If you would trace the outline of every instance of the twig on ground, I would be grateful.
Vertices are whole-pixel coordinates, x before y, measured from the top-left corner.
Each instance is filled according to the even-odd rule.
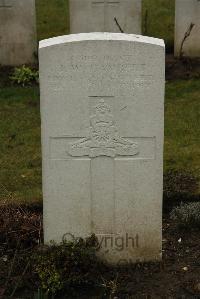
[[[5,290],[5,292],[8,286],[8,284],[10,280],[11,274],[12,276],[12,271],[14,266],[18,251],[20,240],[18,240],[14,255],[13,260],[12,259],[11,265],[9,269],[8,275],[4,286]]]
[[[125,33],[124,32],[119,23],[118,22],[117,18],[115,17],[114,16],[114,20],[121,33]]]
[[[26,267],[25,267],[23,272],[19,279],[18,279],[16,284],[10,296],[8,297],[12,298],[14,295],[19,285],[21,279],[22,279],[26,272],[30,264],[30,260],[26,265]]]
[[[192,30],[195,25],[196,24],[191,23],[188,28],[187,31],[186,31],[182,41],[181,44],[179,56],[180,60],[182,58],[184,54],[183,47],[184,44],[186,40],[190,35]]]

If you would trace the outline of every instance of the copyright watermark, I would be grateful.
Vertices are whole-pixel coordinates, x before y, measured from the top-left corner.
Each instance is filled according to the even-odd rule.
[[[137,233],[134,237],[129,235],[127,232],[126,234],[121,236],[119,235],[110,235],[106,236],[102,235],[103,236],[97,236],[99,243],[100,248],[111,248],[117,251],[122,251],[128,248],[139,248],[139,237]]]
[[[108,235],[96,235],[98,242],[97,246],[96,244],[97,249],[103,248],[106,249],[113,249],[120,252],[126,249],[130,248],[134,249],[139,248],[139,235],[137,234],[134,235],[136,236],[131,236],[127,233],[124,235],[114,235],[116,234]],[[80,239],[79,237],[75,237],[72,233],[67,233],[63,235],[63,241],[75,242],[75,243],[79,241]]]

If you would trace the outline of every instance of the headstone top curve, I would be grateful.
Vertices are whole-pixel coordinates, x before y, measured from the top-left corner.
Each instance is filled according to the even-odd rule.
[[[65,35],[60,36],[42,40],[39,43],[39,49],[44,48],[52,46],[61,44],[77,42],[94,40],[92,41],[105,41],[109,40],[114,41],[120,41],[135,42],[149,44],[156,45],[164,48],[165,44],[163,39],[154,38],[145,36],[132,34],[118,33],[96,32],[94,33],[84,33]]]

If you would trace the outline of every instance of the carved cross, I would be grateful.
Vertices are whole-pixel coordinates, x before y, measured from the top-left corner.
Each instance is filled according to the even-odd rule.
[[[112,20],[114,24],[115,22],[116,14],[115,16],[116,10],[112,9],[112,14],[115,14],[112,16],[111,17],[110,13],[108,13],[108,9],[109,7],[112,8],[116,7],[121,4],[119,0],[93,0],[92,2],[92,6],[97,9],[101,9],[102,9],[101,13],[102,23],[104,25],[104,29],[101,30],[106,30],[107,26],[106,25],[107,22],[111,22],[109,21]],[[100,13],[99,10],[98,10],[98,14]]]
[[[89,163],[90,175],[91,205],[91,214],[92,222],[91,227],[93,227],[95,231],[101,233],[103,225],[98,217],[99,211],[107,206],[110,212],[110,215],[107,220],[109,223],[112,231],[114,231],[115,225],[115,195],[116,189],[115,178],[123,163],[135,163],[136,161],[140,164],[142,160],[151,160],[155,159],[155,148],[156,142],[155,137],[133,137],[135,136],[122,137],[119,132],[118,127],[115,121],[113,105],[116,105],[116,100],[112,97],[102,97],[97,96],[93,97],[90,97],[90,115],[88,124],[88,132],[87,136],[78,137],[72,136],[59,136],[50,138],[50,162],[54,163],[57,160],[70,161],[76,163],[80,162]],[[123,105],[119,110],[127,109],[127,105]]]
[[[110,5],[116,4],[120,4],[120,1],[108,0],[97,0],[95,1],[96,0],[92,1],[92,5],[93,4],[99,5],[97,4],[101,5],[102,3],[104,7]]]

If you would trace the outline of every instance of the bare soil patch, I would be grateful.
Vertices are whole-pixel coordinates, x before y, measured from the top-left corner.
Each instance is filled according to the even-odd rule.
[[[72,296],[72,292],[55,298],[117,298],[200,298],[200,230],[188,228],[187,230],[179,230],[176,223],[169,219],[169,214],[165,214],[163,218],[163,260],[159,263],[131,264],[125,268],[111,268],[105,267],[101,274],[102,280],[102,287],[96,287],[92,289],[76,289]],[[10,298],[12,293],[12,298],[33,298],[33,295],[37,290],[39,283],[35,274],[31,272],[31,267],[27,266],[28,260],[42,239],[42,212],[41,208],[35,208],[2,206],[0,216],[0,298]]]
[[[172,55],[166,55],[166,80],[186,79],[197,78],[199,78],[200,76],[200,58],[193,58],[183,57],[182,59],[176,58]]]

